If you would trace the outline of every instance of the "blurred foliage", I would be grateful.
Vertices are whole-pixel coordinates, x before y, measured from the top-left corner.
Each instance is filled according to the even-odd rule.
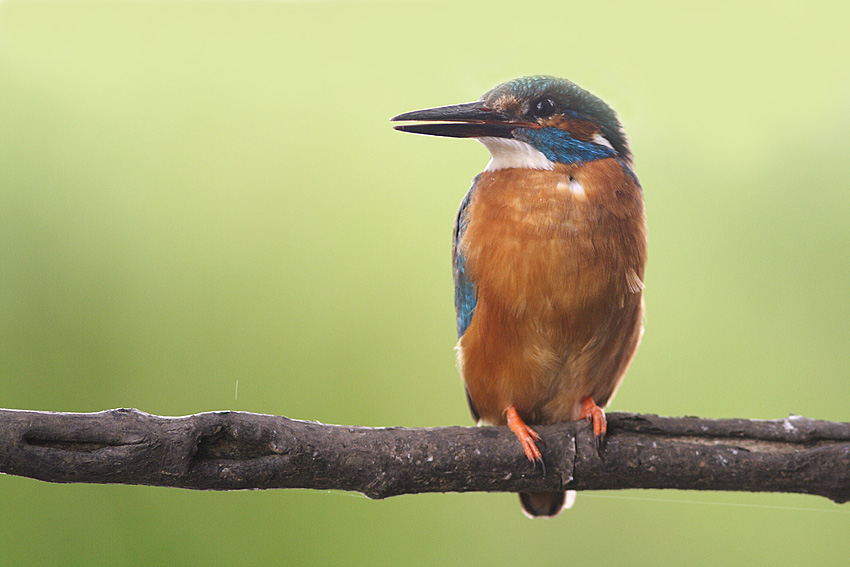
[[[846,157],[850,148],[850,8],[843,2],[585,3],[579,5],[403,2],[114,3],[6,1],[0,12],[0,407],[68,411],[129,407],[171,416],[221,408],[263,412],[335,423],[420,426],[470,423],[454,361],[454,328],[449,251],[454,212],[469,182],[487,161],[486,150],[472,142],[396,134],[387,119],[406,110],[471,100],[501,81],[535,72],[569,77],[617,108],[630,134],[648,205],[651,245],[647,281],[648,324],[643,346],[611,409],[709,417],[778,418],[791,412],[824,419],[850,421],[850,325],[850,177]],[[5,565],[326,564],[409,565],[535,563],[823,565],[846,563],[850,510],[807,496],[629,492],[580,495],[577,506],[554,521],[526,521],[513,494],[423,495],[373,502],[357,495],[319,492],[201,493],[139,487],[63,486],[4,476],[0,481],[0,563]]]

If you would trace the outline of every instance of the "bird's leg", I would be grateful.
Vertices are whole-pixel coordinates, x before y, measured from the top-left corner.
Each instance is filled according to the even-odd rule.
[[[592,424],[597,449],[600,454],[604,446],[604,440],[607,429],[607,421],[603,409],[596,405],[592,397],[589,396],[583,400],[581,409],[579,419],[588,419]]]
[[[542,462],[542,455],[535,442],[540,440],[539,435],[525,423],[519,415],[515,406],[511,405],[505,412],[508,426],[519,440],[528,459],[533,463]]]

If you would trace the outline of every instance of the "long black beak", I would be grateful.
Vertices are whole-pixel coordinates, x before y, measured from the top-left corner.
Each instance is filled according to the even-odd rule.
[[[397,130],[407,132],[438,136],[470,138],[483,137],[501,137],[510,138],[514,129],[522,127],[529,128],[536,128],[540,126],[535,123],[524,122],[512,116],[489,109],[482,101],[467,103],[414,111],[401,114],[391,119],[393,121],[416,121],[429,122],[425,124],[406,124],[393,126]]]

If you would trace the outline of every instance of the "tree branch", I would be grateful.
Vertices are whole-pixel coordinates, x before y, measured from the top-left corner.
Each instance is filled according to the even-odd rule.
[[[824,422],[796,416],[774,421],[731,419],[670,418],[624,413],[609,413],[607,444],[601,455],[597,453],[590,428],[582,421],[534,428],[541,434],[545,471],[531,464],[507,427],[376,428],[329,425],[245,412],[212,412],[180,417],[161,417],[126,408],[89,414],[0,410],[0,472],[54,482],[134,484],[216,490],[286,488],[336,489],[360,492],[371,498],[426,492],[588,490],[639,488],[790,492],[821,495],[839,503],[850,501],[850,423]]]

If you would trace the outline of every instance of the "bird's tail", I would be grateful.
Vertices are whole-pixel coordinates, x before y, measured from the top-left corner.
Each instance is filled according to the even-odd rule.
[[[556,516],[564,509],[569,508],[573,505],[576,495],[576,491],[557,491],[553,492],[523,492],[519,493],[522,508],[524,513],[530,518],[541,517],[552,517]]]

